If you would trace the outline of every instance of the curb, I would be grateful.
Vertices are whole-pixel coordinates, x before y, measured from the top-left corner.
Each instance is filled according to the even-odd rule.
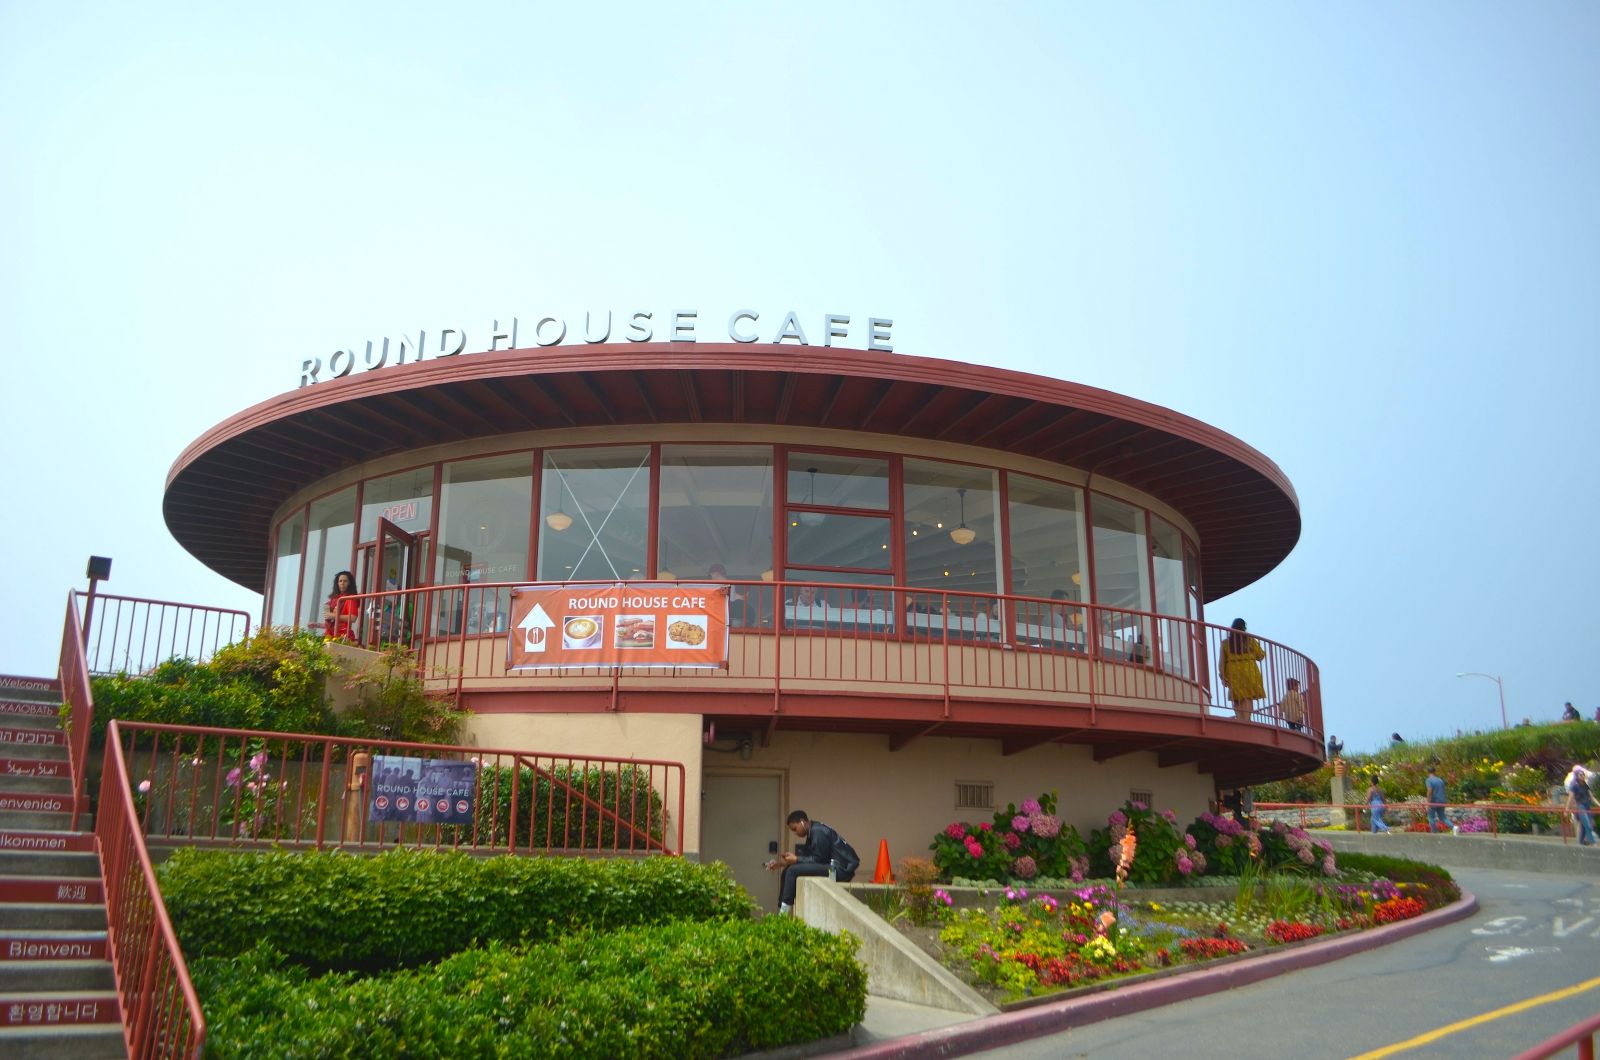
[[[911,1058],[960,1056],[1255,983],[1282,974],[1371,950],[1467,918],[1479,910],[1476,895],[1463,891],[1460,901],[1418,917],[1344,937],[1319,941],[1214,968],[1200,967],[1190,973],[983,1018],[865,1046],[841,1055],[861,1060],[907,1060]]]

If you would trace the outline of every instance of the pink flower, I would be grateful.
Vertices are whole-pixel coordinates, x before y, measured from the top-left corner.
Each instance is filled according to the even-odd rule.
[[[1331,876],[1336,875],[1337,871],[1334,856],[1330,853],[1324,859],[1322,865],[1322,870],[1326,876]]]
[[[229,771],[226,777],[226,783],[230,786],[237,787],[240,781],[241,770],[236,767]]]
[[[969,855],[975,859],[981,859],[983,852],[981,845],[969,837],[966,844],[966,848]]]
[[[151,789],[151,781],[147,778],[143,780],[141,780],[137,786],[137,790],[142,794],[147,794]]]
[[[962,839],[966,837],[966,832],[964,824],[960,822],[952,822],[946,829],[946,834],[952,838],[958,839]]]
[[[1053,838],[1059,834],[1062,826],[1060,821],[1056,816],[1047,814],[1038,814],[1029,819],[1030,829],[1034,835],[1046,839]]]
[[[254,771],[260,771],[269,757],[266,752],[262,751],[252,756],[249,762],[250,768]]]
[[[1178,870],[1184,876],[1191,874],[1194,868],[1194,863],[1187,857],[1180,853],[1176,862]]]
[[[1012,818],[1012,827],[1015,832],[1022,833],[1027,832],[1029,825],[1029,816],[1025,814],[1018,814]]]
[[[1170,809],[1162,811],[1162,816],[1170,823],[1176,823],[1177,818],[1175,812]]]
[[[1125,826],[1127,822],[1127,816],[1120,810],[1114,810],[1108,818],[1108,823],[1112,828],[1116,828]]]
[[[991,831],[993,827],[992,823],[988,822],[979,823],[979,829],[983,831]]]
[[[1184,833],[1185,846],[1191,851],[1196,850],[1196,841],[1192,834]]]
[[[1031,816],[1039,813],[1043,810],[1040,804],[1036,799],[1028,798],[1022,804],[1022,813]]]
[[[1133,809],[1137,811],[1144,811],[1148,809],[1148,805],[1141,801],[1132,801],[1130,804]]]
[[[1032,879],[1037,873],[1037,864],[1033,858],[1025,855],[1016,859],[1012,867],[1014,874],[1022,879]]]
[[[1016,851],[1021,845],[1021,838],[1015,832],[1008,832],[1004,834],[1003,840],[1008,850]]]

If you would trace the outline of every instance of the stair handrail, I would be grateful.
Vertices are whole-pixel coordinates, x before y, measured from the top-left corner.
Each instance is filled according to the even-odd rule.
[[[113,966],[128,1055],[140,1057],[201,1058],[207,1035],[206,1021],[161,893],[133,800],[130,778],[116,719],[109,723],[95,827],[103,880],[108,927],[108,955]]]
[[[61,693],[67,716],[68,757],[72,788],[71,830],[76,831],[87,788],[87,763],[94,705],[84,646],[82,625],[78,613],[76,592],[69,590],[58,671]]]

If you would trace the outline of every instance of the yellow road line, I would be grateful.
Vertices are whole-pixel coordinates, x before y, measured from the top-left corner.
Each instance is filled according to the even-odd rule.
[[[1532,998],[1444,1026],[1402,1042],[1359,1055],[1350,1060],[1376,1060],[1427,1044],[1457,1032],[1542,1005],[1562,1000],[1595,988],[1600,985],[1600,976],[1570,987]]]

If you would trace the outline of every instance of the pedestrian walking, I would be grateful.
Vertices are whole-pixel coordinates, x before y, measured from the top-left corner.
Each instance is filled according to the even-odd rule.
[[[1437,761],[1430,764],[1425,784],[1428,803],[1427,820],[1430,831],[1452,831],[1445,809],[1447,796],[1445,782],[1438,774]]]
[[[1590,784],[1593,774],[1580,764],[1575,764],[1564,779],[1564,787],[1567,793],[1566,809],[1572,813],[1578,824],[1580,845],[1590,846],[1596,843],[1596,833],[1593,821],[1594,804]]]
[[[1370,782],[1366,797],[1371,816],[1371,833],[1388,833],[1389,829],[1384,818],[1386,806],[1385,799],[1380,785],[1377,779],[1373,778]]]

